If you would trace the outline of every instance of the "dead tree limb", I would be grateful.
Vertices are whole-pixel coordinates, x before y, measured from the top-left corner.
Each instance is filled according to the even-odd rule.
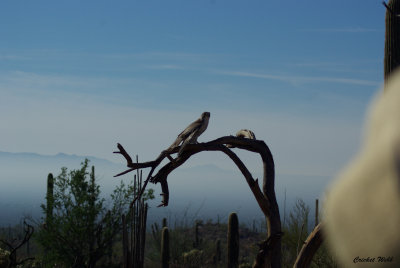
[[[128,169],[116,175],[117,176],[123,175],[135,170],[143,168],[151,168],[142,188],[130,205],[132,207],[135,201],[141,197],[149,181],[155,184],[160,182],[163,196],[160,206],[167,206],[169,201],[169,192],[167,178],[170,173],[188,160],[191,156],[203,151],[220,151],[227,155],[237,166],[245,178],[259,206],[266,217],[268,231],[266,240],[260,244],[260,249],[254,267],[281,267],[281,226],[279,210],[275,194],[275,174],[274,161],[271,153],[264,141],[256,140],[254,133],[249,130],[244,130],[247,135],[227,136],[203,143],[197,143],[197,137],[206,130],[210,113],[205,111],[201,117],[186,128],[178,137],[174,143],[160,154],[155,160],[141,163],[133,163],[132,159],[120,143],[117,145],[118,151],[114,152],[122,155],[126,159]],[[263,163],[263,185],[261,190],[257,179],[255,180],[247,168],[237,155],[230,148],[236,148],[257,153],[261,156]],[[169,162],[159,169],[157,173],[153,176],[155,170],[165,158],[169,158]],[[188,138],[184,137],[186,132],[191,133]],[[171,156],[177,152],[175,159]]]
[[[275,241],[271,246],[271,243],[261,243],[259,254],[261,259],[265,258],[265,251],[270,253],[271,259],[263,265],[258,267],[281,267],[281,227],[280,216],[275,194],[275,174],[273,157],[268,147],[264,141],[231,136],[225,136],[205,143],[187,144],[184,149],[180,154],[173,158],[172,155],[179,152],[181,148],[180,146],[169,148],[161,152],[155,160],[141,163],[133,163],[131,158],[120,143],[118,146],[119,151],[113,152],[121,154],[126,159],[128,170],[116,175],[119,176],[140,168],[151,168],[141,192],[136,196],[132,203],[142,195],[149,181],[155,184],[160,182],[162,190],[163,199],[160,206],[167,206],[169,201],[169,193],[167,179],[169,174],[188,160],[191,156],[203,151],[220,151],[227,155],[237,166],[245,178],[258,204],[266,217],[268,233],[266,241],[273,236]],[[257,153],[261,156],[263,163],[263,186],[261,191],[258,183],[258,179],[254,179],[248,169],[236,154],[226,146],[241,149]],[[157,171],[158,172],[153,176],[155,170],[165,158],[171,160]]]
[[[170,160],[172,164],[173,159],[170,155],[173,153],[177,153],[179,147],[170,148],[161,152],[159,156],[155,160],[147,162],[139,163],[133,163],[130,156],[125,150],[122,145],[118,143],[117,146],[119,150],[114,152],[115,153],[123,155],[127,162],[127,166],[129,169],[114,176],[117,177],[128,173],[135,170],[143,168],[151,168],[151,169],[140,191],[131,203],[129,208],[132,208],[136,200],[140,199],[145,190],[147,185],[149,181],[153,178],[152,175],[154,171],[166,157]],[[162,192],[163,198],[162,202],[159,206],[168,206],[169,194],[168,187],[166,179],[160,182],[162,188]]]
[[[262,243],[258,244],[259,248],[259,251],[256,257],[256,260],[253,265],[253,268],[270,267],[268,263],[271,263],[272,257],[273,257],[272,252],[276,246],[277,243],[281,241],[281,238],[284,232],[280,232],[268,237],[268,239],[263,241]]]
[[[10,263],[10,267],[18,266],[16,265],[21,265],[26,262],[30,260],[34,260],[36,258],[32,257],[29,257],[18,261],[17,256],[17,250],[23,246],[23,245],[29,241],[34,232],[34,228],[33,226],[29,224],[24,220],[23,224],[24,226],[24,238],[21,240],[19,242],[16,246],[12,245],[17,241],[10,242],[0,239],[0,242],[4,244],[8,249],[10,252],[9,259]]]
[[[310,266],[313,257],[316,252],[319,248],[323,241],[323,224],[319,223],[310,234],[306,240],[299,254],[293,267],[296,268],[305,268]]]

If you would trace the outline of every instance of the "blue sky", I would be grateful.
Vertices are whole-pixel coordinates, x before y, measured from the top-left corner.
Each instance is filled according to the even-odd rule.
[[[384,20],[385,9],[380,1],[365,0],[343,1],[218,1],[179,1],[165,0],[161,1],[1,1],[0,6],[0,151],[54,154],[60,152],[101,157],[117,162],[123,160],[112,154],[117,142],[122,143],[132,155],[137,154],[144,160],[154,159],[159,152],[170,145],[180,131],[206,111],[212,112],[209,127],[199,140],[204,141],[231,134],[242,128],[249,128],[269,145],[275,158],[278,173],[334,176],[356,152],[360,144],[366,110],[373,96],[378,92],[383,79]],[[215,163],[227,168],[234,168],[223,156],[206,153],[189,161],[188,165]],[[259,168],[260,161],[249,154],[242,154],[251,168]]]

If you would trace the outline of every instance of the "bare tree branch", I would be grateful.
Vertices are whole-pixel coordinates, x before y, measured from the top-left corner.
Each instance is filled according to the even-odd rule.
[[[293,267],[296,268],[305,268],[310,266],[313,257],[317,250],[318,250],[324,239],[323,234],[323,224],[319,223],[310,234],[303,245],[303,246],[299,254]]]
[[[136,195],[130,206],[143,194],[149,181],[155,184],[160,182],[162,191],[162,203],[158,206],[167,206],[169,201],[169,192],[167,180],[169,174],[188,160],[191,156],[203,151],[220,151],[227,155],[236,165],[244,176],[258,204],[266,217],[268,234],[267,239],[268,243],[264,243],[260,244],[260,249],[259,256],[256,260],[257,267],[281,267],[281,226],[279,210],[276,199],[275,190],[275,172],[272,154],[265,142],[261,140],[255,140],[255,136],[253,132],[254,140],[243,136],[236,137],[232,136],[226,136],[204,143],[186,143],[183,151],[180,145],[172,146],[161,152],[155,160],[141,163],[133,163],[131,158],[122,145],[118,144],[119,151],[115,152],[123,155],[127,162],[129,169],[117,175],[119,176],[141,168],[151,168],[151,169],[140,192]],[[229,148],[236,148],[258,153],[263,161],[263,182],[262,191],[258,183],[258,179],[254,179],[248,169],[235,153]],[[171,160],[160,168],[157,173],[153,176],[155,170],[165,158]],[[175,158],[170,155],[178,153]],[[258,262],[263,258],[264,262]]]
[[[165,165],[158,171],[156,175],[152,176],[154,171],[165,158],[173,153],[178,152],[180,147],[176,147],[162,151],[156,160],[140,163],[132,163],[131,158],[122,145],[118,144],[119,152],[115,152],[123,155],[127,161],[127,166],[131,168],[115,176],[119,176],[141,168],[152,168],[141,190],[132,203],[141,197],[144,192],[148,182],[149,181],[155,184],[160,182],[162,189],[163,200],[160,206],[167,206],[169,201],[169,196],[167,180],[169,174],[184,163],[193,155],[203,151],[221,151],[228,155],[235,163],[241,171],[254,194],[261,208],[266,215],[270,214],[269,210],[268,199],[273,199],[275,195],[274,193],[274,189],[266,191],[274,195],[266,199],[258,185],[258,180],[254,180],[242,161],[236,155],[224,145],[228,144],[234,147],[260,153],[263,159],[268,163],[268,152],[271,158],[273,158],[268,148],[263,141],[253,140],[240,137],[226,136],[206,143],[188,144],[182,154]],[[274,187],[274,179],[266,180],[267,187],[263,188]],[[272,173],[270,169],[268,173]],[[274,176],[274,173],[270,175]],[[273,167],[273,159],[272,162]]]
[[[10,242],[0,239],[0,242],[7,246],[10,251],[9,259],[10,261],[10,267],[22,264],[27,261],[29,260],[33,260],[36,258],[32,257],[26,258],[22,260],[18,261],[17,260],[17,256],[16,251],[29,241],[34,232],[34,228],[33,226],[29,224],[24,220],[23,225],[24,223],[24,238],[15,246],[13,245],[16,240],[13,240],[13,242]]]

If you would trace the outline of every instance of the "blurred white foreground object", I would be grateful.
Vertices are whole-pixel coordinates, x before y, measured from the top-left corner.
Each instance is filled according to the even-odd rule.
[[[359,153],[349,165],[339,176],[328,192],[325,208],[325,216],[327,241],[343,267],[400,267],[400,73],[396,72],[388,81],[385,91],[381,91],[372,104],[369,111],[364,143]]]

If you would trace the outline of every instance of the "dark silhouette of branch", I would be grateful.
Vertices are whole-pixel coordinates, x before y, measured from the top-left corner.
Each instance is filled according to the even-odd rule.
[[[298,256],[294,265],[294,268],[302,268],[309,267],[311,263],[313,257],[317,250],[318,250],[324,239],[323,232],[323,224],[319,223],[310,234],[304,243],[302,248]]]
[[[280,232],[275,234],[268,237],[268,239],[259,244],[259,251],[257,255],[256,256],[256,260],[253,266],[253,268],[261,268],[267,266],[270,261],[272,257],[272,251],[276,246],[276,245],[280,240],[284,232]]]
[[[125,158],[127,162],[127,167],[131,168],[114,176],[117,177],[135,170],[143,168],[151,168],[151,169],[143,185],[143,186],[130,205],[131,209],[136,200],[140,199],[144,192],[148,183],[152,179],[152,175],[154,171],[163,160],[167,157],[171,161],[175,161],[169,154],[177,153],[180,147],[176,147],[172,148],[162,151],[158,157],[153,161],[146,162],[140,163],[133,163],[131,158],[125,150],[122,145],[118,143],[117,146],[119,150],[113,153],[122,154]],[[163,198],[162,203],[158,206],[167,206],[168,204],[169,195],[168,188],[166,180],[160,181],[163,191],[162,194]]]
[[[15,239],[11,242],[10,242],[0,239],[0,242],[7,246],[10,252],[9,258],[11,267],[13,267],[22,264],[27,261],[36,259],[33,257],[25,258],[25,259],[18,261],[17,260],[17,250],[23,246],[23,245],[29,241],[34,232],[34,228],[33,226],[29,224],[24,220],[23,225],[24,223],[24,238],[15,246],[13,245],[15,241],[18,241]]]
[[[392,9],[387,5],[385,1],[382,2],[382,3],[388,11],[394,15],[394,13]]]
[[[267,227],[268,231],[267,240],[275,242],[263,245],[259,248],[263,252],[268,252],[268,256],[271,256],[268,262],[273,267],[281,267],[281,235],[281,225],[279,211],[275,194],[275,173],[273,157],[268,147],[264,141],[246,138],[245,137],[225,136],[208,142],[186,144],[184,150],[181,150],[181,146],[170,147],[160,153],[160,154],[155,160],[141,163],[133,163],[131,158],[121,144],[117,144],[119,151],[113,153],[117,153],[123,155],[127,162],[127,166],[129,169],[115,176],[119,176],[141,168],[151,168],[151,169],[140,192],[134,198],[130,205],[133,206],[134,202],[139,199],[144,192],[148,182],[161,184],[162,194],[162,203],[158,206],[167,206],[169,201],[169,193],[167,180],[170,173],[188,160],[191,156],[203,151],[220,151],[227,155],[237,166],[245,178],[257,202],[267,219]],[[237,148],[257,153],[261,156],[263,163],[263,185],[261,189],[258,183],[258,179],[254,179],[248,169],[235,153],[229,148]],[[171,160],[160,168],[157,173],[153,176],[155,170],[165,158]],[[175,158],[170,155],[178,153]],[[265,258],[265,253],[260,257]]]

